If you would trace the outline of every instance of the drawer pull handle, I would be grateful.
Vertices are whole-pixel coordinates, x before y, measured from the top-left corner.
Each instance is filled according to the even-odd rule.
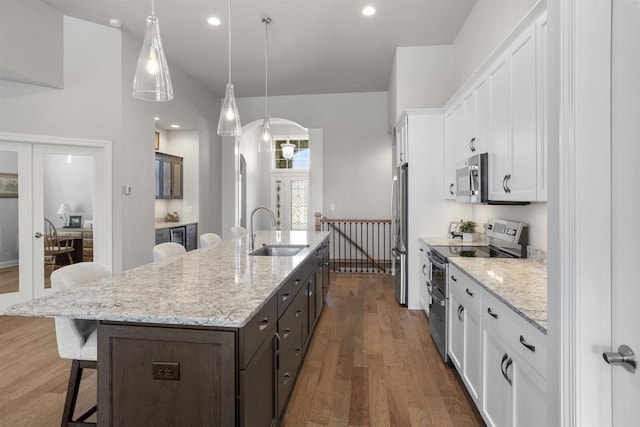
[[[498,317],[498,314],[493,312],[490,307],[489,307],[487,311],[489,315],[493,317],[495,319],[499,318]]]
[[[302,310],[297,310],[295,313],[296,318],[300,317],[301,313],[302,315]]]
[[[259,327],[259,331],[263,331],[269,324],[269,322],[268,318],[265,318],[260,322]]]
[[[288,372],[286,372],[283,376],[283,385],[284,385],[289,381],[290,377],[290,373]]]
[[[535,352],[536,347],[526,342],[525,338],[521,335],[520,336],[520,343],[524,346],[529,350],[533,352]]]
[[[465,292],[470,296],[473,297],[474,293],[472,292],[467,288]]]
[[[301,281],[300,279],[296,279],[295,282],[295,286],[300,286],[301,282]]]
[[[287,338],[290,334],[292,329],[288,328],[284,330],[283,339],[287,339]]]
[[[455,282],[457,282],[457,278],[453,275],[451,275],[451,280]]]
[[[282,301],[286,301],[289,297],[289,294],[283,294],[282,297]]]

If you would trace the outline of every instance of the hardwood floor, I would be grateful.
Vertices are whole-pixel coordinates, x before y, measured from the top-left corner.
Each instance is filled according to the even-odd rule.
[[[283,421],[283,427],[323,426],[398,426],[437,427],[485,426],[470,402],[457,373],[444,365],[428,333],[427,319],[422,312],[401,309],[394,300],[392,277],[379,275],[332,274],[332,284],[327,305],[320,320]],[[63,408],[70,366],[70,361],[58,358],[53,319],[0,317],[0,426],[59,427]],[[90,372],[79,393],[78,414],[88,410],[96,398],[96,374]]]
[[[283,423],[283,427],[320,426],[414,426],[418,427],[439,426],[485,426],[468,397],[461,381],[454,370],[445,366],[429,334],[427,319],[423,312],[403,309],[395,302],[392,277],[383,275],[334,274],[328,300],[293,393]]]
[[[13,266],[9,267],[0,268],[0,294],[18,292],[19,288],[19,266]],[[44,268],[44,281],[45,279],[44,288],[48,290],[51,286],[50,281],[51,270],[47,268]]]

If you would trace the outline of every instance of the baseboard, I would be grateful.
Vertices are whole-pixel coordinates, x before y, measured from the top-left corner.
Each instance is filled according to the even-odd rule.
[[[18,266],[19,265],[19,261],[17,258],[16,260],[0,261],[0,268],[5,268],[9,267]]]

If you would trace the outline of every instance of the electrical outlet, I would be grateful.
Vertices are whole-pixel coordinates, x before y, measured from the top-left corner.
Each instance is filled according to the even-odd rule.
[[[180,364],[177,362],[152,362],[153,379],[162,380],[180,380]]]

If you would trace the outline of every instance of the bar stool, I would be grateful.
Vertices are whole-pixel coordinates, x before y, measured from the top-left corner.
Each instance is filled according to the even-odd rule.
[[[74,421],[73,418],[83,371],[85,369],[97,369],[97,322],[92,320],[61,318],[56,317],[55,322],[57,345],[60,357],[72,360],[71,370],[67,390],[61,426],[66,427],[93,426],[97,424],[84,421],[97,411],[97,404]],[[91,262],[85,262],[62,267],[52,272],[50,278],[52,288],[58,292],[65,292],[77,285],[110,276],[111,272],[104,265]]]
[[[177,243],[173,242],[166,242],[154,246],[153,251],[153,256],[154,262],[161,261],[173,257],[181,255],[186,253],[186,249],[181,245]]]
[[[244,238],[247,234],[247,230],[243,227],[235,226],[230,229],[235,239],[237,239]]]
[[[220,236],[214,233],[205,233],[200,236],[200,248],[206,248],[218,245],[222,240]]]

